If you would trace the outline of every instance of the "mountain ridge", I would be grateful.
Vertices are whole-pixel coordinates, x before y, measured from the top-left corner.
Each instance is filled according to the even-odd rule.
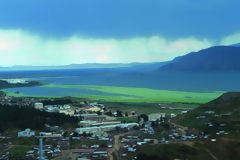
[[[240,62],[239,64],[240,56],[240,47],[230,46],[216,46],[212,47],[195,52],[192,52],[183,56],[177,57],[171,61],[167,64],[160,67],[159,70],[162,71],[214,71],[240,71]]]
[[[0,67],[0,71],[9,71],[34,70],[46,70],[73,69],[113,69],[132,70],[130,71],[139,70],[154,70],[158,68],[163,65],[167,64],[169,62],[158,62],[142,63],[135,62],[131,63],[92,63],[74,64],[65,65],[49,66],[39,66],[21,65],[17,65],[9,67]]]

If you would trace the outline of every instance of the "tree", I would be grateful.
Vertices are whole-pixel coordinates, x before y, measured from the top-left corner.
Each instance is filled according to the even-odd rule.
[[[112,112],[110,111],[109,111],[105,113],[105,115],[112,116],[113,116]]]
[[[122,111],[118,110],[116,111],[117,113],[117,117],[123,117]]]
[[[67,137],[68,135],[68,131],[65,131],[63,135],[63,137]]]
[[[147,115],[146,114],[142,114],[138,117],[141,119],[142,117],[144,121],[147,122],[149,119]]]

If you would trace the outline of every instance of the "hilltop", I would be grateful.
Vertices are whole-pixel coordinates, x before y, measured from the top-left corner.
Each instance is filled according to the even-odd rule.
[[[205,49],[201,50],[197,52],[192,52],[186,55],[179,57],[177,57],[166,65],[160,67],[160,71],[204,71],[202,72],[209,71],[240,71],[240,65],[239,61],[240,57],[240,47],[234,46],[215,46]]]

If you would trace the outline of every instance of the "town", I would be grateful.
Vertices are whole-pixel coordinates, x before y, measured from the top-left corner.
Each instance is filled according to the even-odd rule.
[[[92,102],[85,99],[79,100],[75,100],[69,97],[59,98],[41,98],[19,97],[12,97],[2,93],[0,100],[1,106],[20,107],[27,106],[32,109],[51,114],[53,113],[77,119],[76,127],[60,126],[56,125],[44,124],[44,130],[34,130],[31,128],[25,128],[21,130],[15,130],[0,133],[1,150],[0,160],[6,160],[18,157],[25,159],[37,159],[41,160],[48,159],[66,159],[70,158],[75,160],[102,159],[121,159],[137,159],[135,152],[137,151],[138,147],[148,144],[188,143],[200,139],[205,139],[213,142],[217,141],[217,136],[226,135],[229,133],[223,130],[226,124],[219,124],[219,130],[215,133],[211,135],[202,131],[200,132],[193,129],[178,125],[172,121],[177,115],[175,112],[164,113],[165,108],[172,110],[172,107],[167,107],[162,104],[158,104],[159,113],[144,114],[133,110],[128,113],[120,110],[112,111],[103,103],[95,101]],[[204,119],[208,116],[225,116],[223,115],[216,115],[214,111],[206,111],[204,115],[195,117],[197,119]],[[183,115],[192,110],[182,110],[179,115]],[[210,122],[206,124],[209,128],[214,127],[214,123]]]

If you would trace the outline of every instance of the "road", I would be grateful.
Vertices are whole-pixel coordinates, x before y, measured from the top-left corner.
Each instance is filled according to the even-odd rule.
[[[78,156],[79,153],[89,153],[93,152],[93,149],[71,149],[67,150],[62,150],[62,151],[61,155],[63,156],[57,157],[53,160],[63,160],[68,159],[75,160]]]
[[[132,131],[130,132],[123,133],[115,135],[114,136],[114,140],[113,147],[111,149],[110,148],[108,153],[109,159],[110,160],[114,160],[114,154],[118,152],[121,146],[120,139],[120,138],[127,135],[135,133]]]

